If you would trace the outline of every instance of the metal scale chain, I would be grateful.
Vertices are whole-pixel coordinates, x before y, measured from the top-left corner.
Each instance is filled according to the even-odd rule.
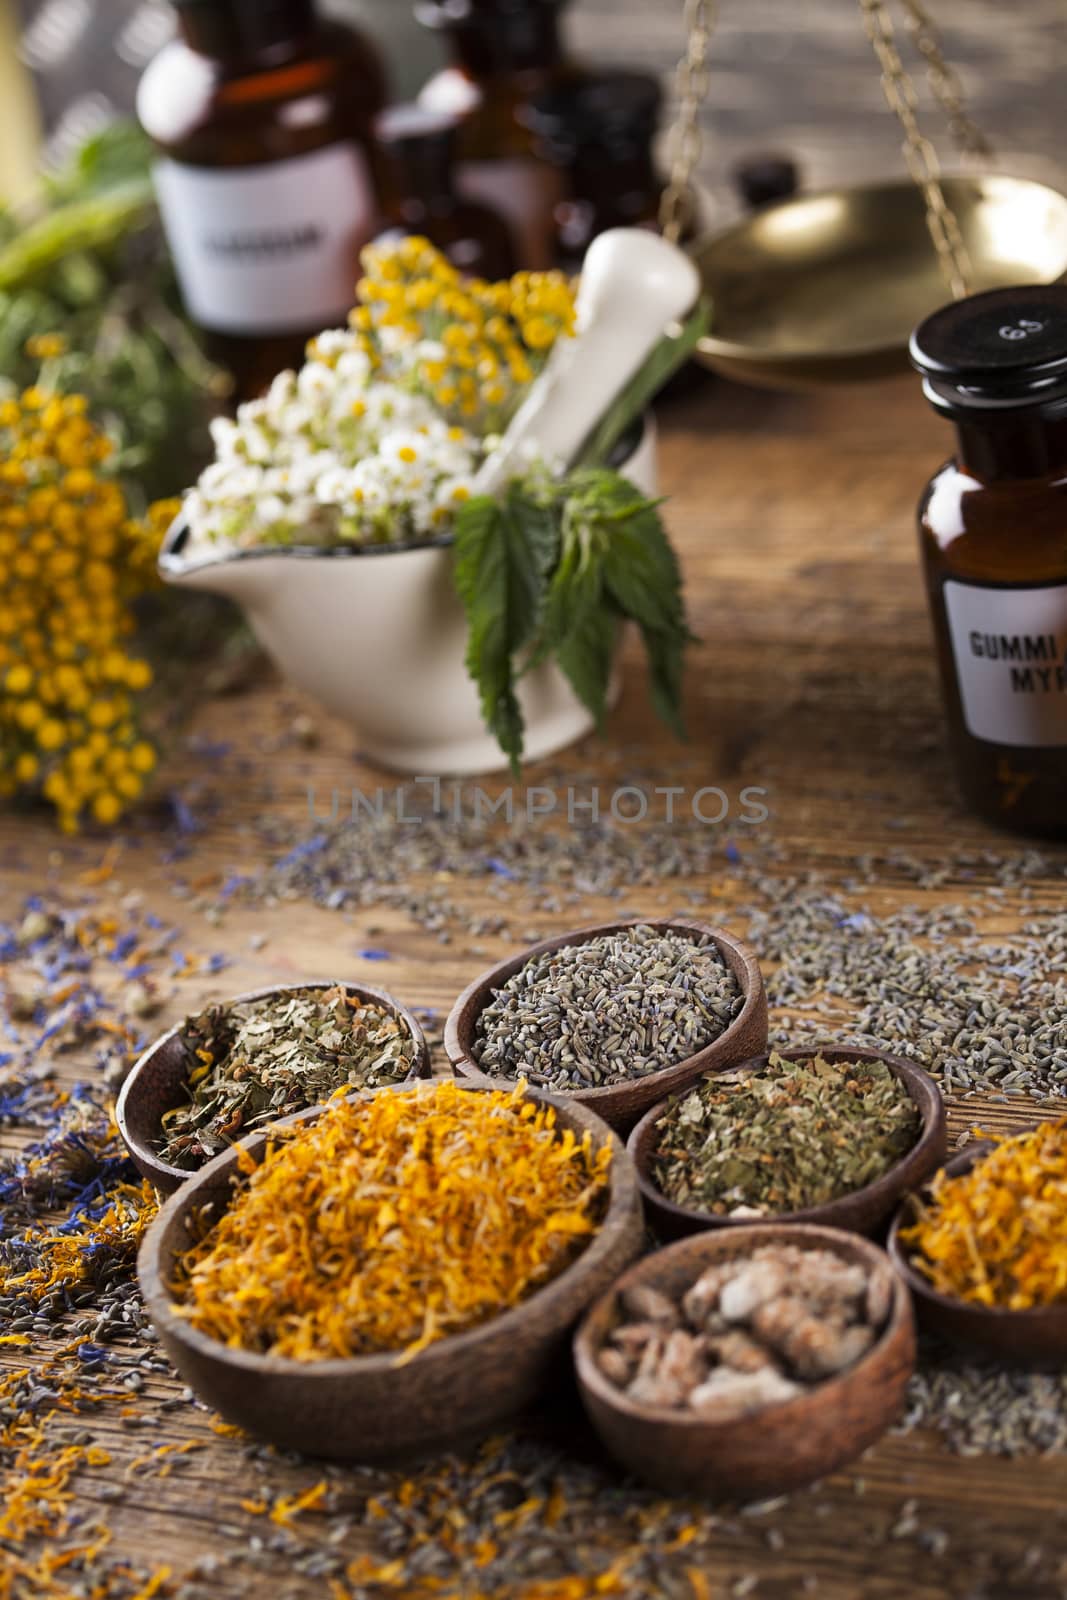
[[[859,0],[866,30],[880,65],[883,93],[905,132],[903,151],[908,169],[924,198],[928,228],[953,298],[967,294],[972,265],[956,218],[945,198],[937,152],[918,124],[916,87],[900,56],[886,0]],[[685,0],[684,15],[687,43],[677,71],[676,88],[679,109],[673,133],[673,149],[670,178],[661,200],[660,225],[665,238],[676,244],[695,213],[691,181],[702,152],[700,113],[710,83],[709,50],[718,10],[714,0]],[[914,44],[926,63],[931,88],[948,121],[950,132],[959,150],[988,158],[991,147],[965,109],[963,89],[955,72],[945,61],[939,31],[919,0],[901,0]]]
[[[699,163],[702,147],[700,112],[709,88],[708,54],[717,16],[716,0],[685,0],[684,13],[686,48],[677,69],[676,86],[679,109],[673,133],[674,144],[670,178],[661,200],[660,224],[664,237],[671,243],[677,243],[685,229],[694,219],[695,208],[691,180]]]
[[[964,91],[957,74],[945,59],[940,31],[919,0],[901,0],[914,44],[926,62],[928,80],[934,95],[946,117],[950,133],[957,149],[966,155],[976,156],[988,161],[993,155],[991,144],[966,110]]]
[[[936,151],[919,126],[915,85],[903,65],[895,40],[893,22],[884,0],[860,0],[867,32],[879,62],[884,95],[904,131],[903,153],[909,170],[925,201],[927,226],[936,249],[944,276],[954,299],[966,296],[971,275],[971,264],[956,217],[946,202],[941,181],[940,163]]]

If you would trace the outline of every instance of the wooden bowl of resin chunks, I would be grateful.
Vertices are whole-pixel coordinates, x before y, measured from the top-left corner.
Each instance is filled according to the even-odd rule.
[[[371,986],[323,980],[251,991],[212,1005],[163,1034],[138,1058],[121,1088],[116,1107],[118,1129],[137,1168],[162,1195],[171,1194],[223,1149],[257,1128],[325,1100],[339,1086],[372,1087],[431,1075],[429,1045],[415,1016],[388,994]]]
[[[684,1238],[636,1264],[590,1309],[575,1339],[575,1362],[583,1401],[595,1429],[610,1453],[632,1473],[667,1493],[709,1495],[743,1503],[791,1491],[835,1471],[874,1443],[898,1417],[915,1363],[915,1336],[909,1293],[882,1251],[860,1236],[809,1225],[756,1225]]]
[[[1051,1302],[1017,1309],[1001,1304],[988,1305],[939,1290],[920,1266],[922,1253],[908,1237],[908,1230],[918,1221],[923,1209],[936,1209],[936,1188],[905,1199],[892,1224],[888,1245],[890,1256],[911,1292],[921,1328],[973,1355],[991,1358],[1007,1365],[1045,1371],[1062,1371],[1067,1365],[1067,1291],[1061,1276],[1059,1297]],[[945,1166],[939,1180],[966,1178],[993,1154],[997,1147],[992,1141],[975,1141]],[[1055,1272],[1046,1248],[1013,1227],[1007,1215],[999,1215],[988,1223],[1006,1243],[1015,1233],[1017,1252],[1044,1259],[1046,1271]],[[1062,1200],[1052,1200],[1050,1184],[1041,1206],[1047,1222],[1059,1235],[1062,1249],[1067,1227]],[[975,1220],[973,1201],[966,1210],[973,1241]],[[1062,1194],[1062,1164],[1059,1179]]]
[[[531,1087],[592,1109],[616,1130],[626,1132],[652,1104],[707,1072],[724,1070],[765,1048],[768,1033],[767,1000],[759,964],[749,947],[727,931],[689,919],[630,919],[588,927],[537,943],[489,969],[459,996],[445,1024],[444,1045],[455,1074],[478,1087],[496,1088],[525,1079]]]
[[[875,1049],[826,1045],[767,1053],[721,1074],[706,1075],[650,1108],[627,1140],[649,1219],[659,1237],[669,1240],[708,1230],[767,1220],[812,1223],[864,1234],[878,1233],[907,1193],[921,1185],[945,1159],[946,1112],[939,1087],[927,1073],[902,1058]]]
[[[633,1169],[617,1136],[589,1109],[522,1093],[490,1096],[445,1079],[344,1097],[284,1121],[228,1150],[188,1179],[163,1207],[143,1240],[137,1268],[145,1303],[168,1356],[197,1397],[232,1422],[284,1449],[345,1461],[397,1463],[464,1446],[508,1423],[566,1373],[570,1333],[582,1312],[640,1252],[644,1227]],[[517,1282],[527,1272],[510,1301],[498,1297],[499,1279]],[[509,1249],[499,1244],[501,1229],[513,1236]]]

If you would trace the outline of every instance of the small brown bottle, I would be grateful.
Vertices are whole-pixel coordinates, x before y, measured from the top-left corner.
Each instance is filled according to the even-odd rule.
[[[342,322],[353,301],[361,247],[373,233],[380,206],[372,164],[372,126],[385,100],[384,77],[376,53],[356,30],[317,17],[314,0],[174,0],[181,34],[152,61],[137,94],[139,119],[160,152],[155,185],[186,308],[207,334],[213,355],[235,373],[240,397],[259,392],[282,367],[299,363],[306,339],[325,326]]]
[[[574,77],[530,101],[517,114],[534,135],[541,153],[561,171],[566,196],[555,208],[557,263],[569,270],[579,270],[588,245],[597,234],[611,227],[656,226],[663,183],[654,165],[652,149],[662,103],[662,90],[656,77],[631,71],[608,71]]]
[[[399,105],[386,110],[377,120],[376,133],[383,152],[383,180],[387,196],[387,212],[392,225],[383,236],[411,234],[427,237],[463,275],[495,281],[512,276],[517,266],[510,228],[495,211],[458,193],[454,180],[455,118],[414,105]]]
[[[1048,837],[1067,837],[1067,285],[999,289],[969,297],[930,316],[912,337],[911,354],[932,405],[956,424],[958,454],[935,475],[922,498],[919,517],[922,553],[940,660],[953,746],[964,796],[983,817],[1006,828]]]
[[[567,0],[419,0],[415,14],[424,25],[447,33],[455,64],[433,77],[418,97],[425,108],[463,116],[459,137],[458,185],[463,194],[501,213],[510,226],[523,268],[541,270],[554,265],[555,207],[564,196],[559,171],[542,155],[535,136],[522,120],[528,102],[573,72],[563,53],[558,14]]]

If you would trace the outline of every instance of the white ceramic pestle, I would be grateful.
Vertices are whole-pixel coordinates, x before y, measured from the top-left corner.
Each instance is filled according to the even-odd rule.
[[[508,427],[501,446],[476,474],[475,493],[492,493],[524,464],[531,445],[547,460],[569,462],[673,321],[685,316],[696,303],[702,285],[697,270],[687,254],[649,230],[618,228],[597,236],[585,256],[577,302],[576,335],[558,341],[546,366]]]

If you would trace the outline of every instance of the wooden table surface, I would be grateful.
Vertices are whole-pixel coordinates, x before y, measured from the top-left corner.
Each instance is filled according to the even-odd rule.
[[[768,394],[706,382],[662,409],[662,476],[670,528],[683,559],[696,645],[688,674],[689,745],[680,747],[658,728],[646,704],[636,646],[627,647],[624,695],[608,734],[527,775],[527,783],[620,784],[766,788],[773,818],[751,834],[782,878],[812,872],[833,885],[848,879],[863,856],[883,864],[879,882],[861,895],[877,911],[974,897],[975,884],[950,866],[962,850],[1020,854],[1027,845],[993,833],[960,809],[942,744],[938,690],[916,557],[914,506],[925,479],[949,451],[948,431],[926,408],[913,379],[814,395]],[[306,822],[309,785],[323,807],[329,794],[390,782],[357,760],[355,735],[280,684],[265,666],[247,693],[204,701],[172,750],[159,790],[180,797],[199,825],[175,853],[173,830],[153,814],[138,819],[106,857],[110,875],[89,889],[84,877],[109,851],[104,838],[60,839],[43,817],[0,817],[0,917],[14,916],[32,891],[120,900],[135,890],[148,908],[181,928],[184,949],[226,953],[225,971],[176,981],[157,1022],[161,1028],[210,996],[325,974],[383,983],[410,1004],[442,1009],[481,967],[512,948],[531,924],[544,934],[593,920],[615,906],[591,897],[551,915],[502,883],[488,909],[508,919],[507,934],[459,932],[447,945],[397,909],[334,911],[304,903],[230,905],[221,918],[201,909],[232,874],[257,872],[267,857],[263,825]],[[916,1433],[888,1439],[822,1487],[760,1517],[721,1516],[704,1567],[708,1595],[930,1600],[942,1594],[984,1600],[1067,1595],[1067,1461],[953,1456],[936,1437]],[[143,1476],[127,1471],[144,1440],[104,1412],[92,1424],[114,1461],[78,1477],[79,1506],[110,1521],[113,1552],[150,1569],[166,1563],[177,1580],[206,1549],[239,1552],[207,1590],[214,1595],[325,1596],[323,1582],[245,1560],[247,1542],[264,1524],[239,1504],[264,1492],[299,1492],[322,1474],[316,1466],[251,1460],[237,1442],[214,1433],[204,1412],[177,1408],[167,1437],[201,1444],[179,1476]],[[751,910],[744,884],[725,869],[703,883],[633,888],[628,902],[651,913],[676,906],[744,930]],[[1052,850],[1030,891],[1056,905],[1066,857]],[[892,866],[901,853],[947,872],[939,884],[918,884]],[[999,1126],[1032,1120],[1031,1105],[989,1107]],[[478,882],[450,886],[460,904],[481,907]],[[953,1134],[975,1120],[974,1101],[952,1108]],[[1020,907],[1009,890],[998,924],[1009,928]],[[88,1061],[60,1058],[62,1074],[85,1074]],[[105,1505],[100,1489],[117,1481],[122,1497]],[[358,954],[371,945],[388,953],[388,965]],[[169,1380],[150,1385],[155,1398],[178,1392]]]

